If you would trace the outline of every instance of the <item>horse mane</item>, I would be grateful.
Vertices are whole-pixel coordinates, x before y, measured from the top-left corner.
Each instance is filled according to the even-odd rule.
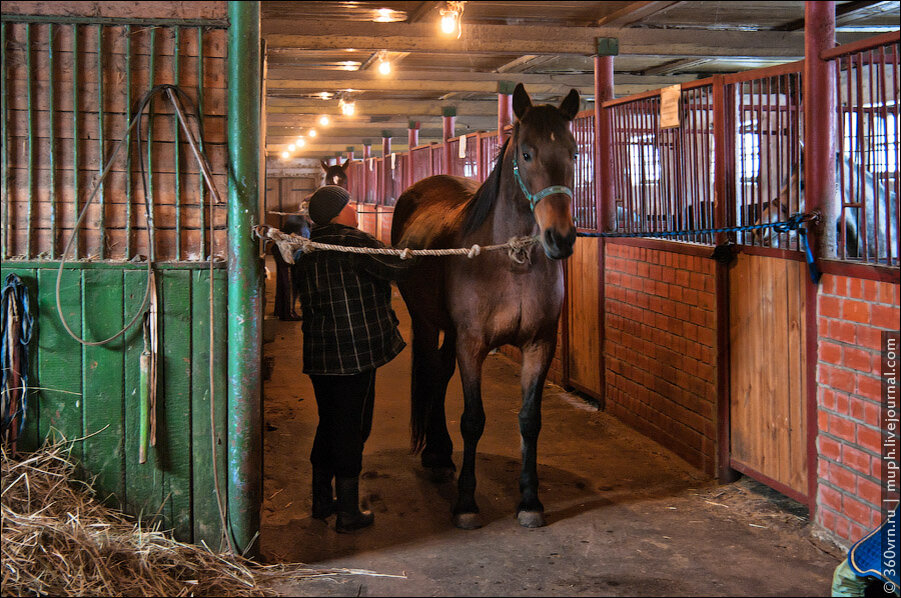
[[[467,205],[464,216],[463,233],[468,235],[478,229],[488,216],[500,192],[501,169],[506,149],[510,141],[510,137],[508,137],[501,148],[494,167],[488,177],[477,190]]]

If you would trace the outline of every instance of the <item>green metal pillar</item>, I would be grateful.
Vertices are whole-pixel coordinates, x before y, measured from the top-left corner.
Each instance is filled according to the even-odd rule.
[[[262,311],[263,291],[262,264],[251,229],[259,220],[259,202],[261,119],[260,6],[259,1],[229,1],[228,119],[229,182],[228,189],[228,442],[228,510],[232,534],[237,550],[244,551],[250,547],[260,526],[260,510],[262,490],[261,383]],[[256,543],[248,554],[253,555],[258,547]]]

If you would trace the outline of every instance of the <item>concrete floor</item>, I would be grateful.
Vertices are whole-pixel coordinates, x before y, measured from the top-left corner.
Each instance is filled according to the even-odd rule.
[[[265,385],[264,452],[264,500],[260,549],[267,562],[302,562],[314,567],[362,569],[386,576],[354,575],[284,582],[275,589],[288,596],[490,596],[829,595],[832,572],[844,554],[812,538],[805,508],[748,479],[722,487],[666,449],[557,386],[546,386],[539,451],[540,488],[548,525],[538,529],[520,528],[513,514],[518,500],[519,441],[516,415],[519,407],[518,365],[500,354],[486,361],[483,383],[487,425],[479,447],[477,496],[485,525],[480,530],[462,531],[452,526],[450,509],[456,492],[455,483],[433,484],[409,450],[408,418],[410,349],[379,370],[373,431],[365,449],[361,494],[377,516],[373,527],[350,534],[336,534],[333,517],[327,524],[311,518],[309,454],[317,420],[314,395],[308,377],[301,373],[301,323],[271,320],[272,288],[266,313],[276,337],[263,347],[271,372]],[[448,415],[458,468],[462,444],[458,428],[463,396],[456,375],[448,392]],[[409,318],[395,290],[395,306],[405,339],[410,340]]]

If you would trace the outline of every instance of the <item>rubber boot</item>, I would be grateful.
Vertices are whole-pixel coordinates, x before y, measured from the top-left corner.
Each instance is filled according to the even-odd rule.
[[[338,508],[337,512],[336,529],[339,533],[346,533],[372,525],[374,521],[374,515],[369,511],[361,511],[359,507],[359,482],[358,477],[336,477],[336,487]]]
[[[312,481],[312,517],[319,519],[324,520],[336,512],[337,507],[337,503],[334,498],[332,486],[332,474],[323,470],[314,467]]]

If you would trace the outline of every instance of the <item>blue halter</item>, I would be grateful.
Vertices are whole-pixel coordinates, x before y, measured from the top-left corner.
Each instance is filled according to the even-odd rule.
[[[566,194],[572,201],[573,193],[569,187],[558,185],[549,186],[534,194],[530,193],[523,180],[520,174],[517,159],[517,153],[514,148],[513,165],[513,170],[514,176],[525,196],[529,202],[531,211],[533,212],[538,203],[544,198],[549,195],[556,194]]]

